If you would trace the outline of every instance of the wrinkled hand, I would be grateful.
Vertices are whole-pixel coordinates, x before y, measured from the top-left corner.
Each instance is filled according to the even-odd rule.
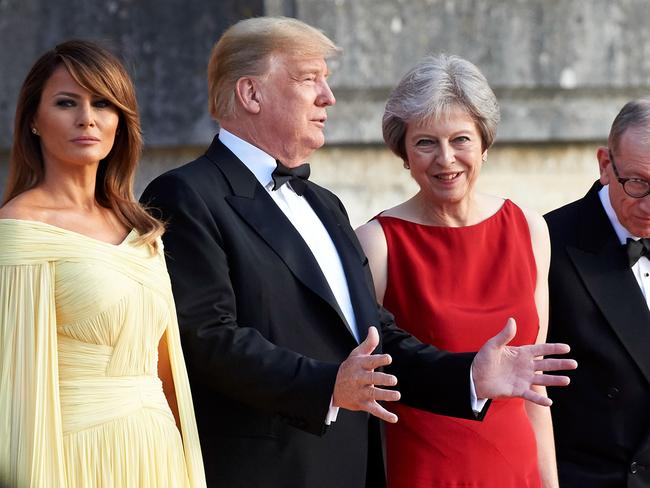
[[[514,319],[510,318],[501,332],[486,342],[476,355],[472,364],[472,373],[478,398],[487,398],[520,397],[543,406],[551,406],[551,399],[538,393],[531,388],[532,385],[552,386],[567,386],[570,380],[567,376],[549,375],[537,372],[564,370],[569,370],[577,368],[577,362],[570,359],[545,359],[541,357],[547,355],[566,354],[571,350],[567,344],[538,344],[515,347],[506,345],[516,336],[516,324]]]
[[[379,336],[376,327],[370,327],[366,339],[353,350],[339,368],[333,394],[333,406],[355,411],[363,410],[381,419],[391,423],[397,422],[397,416],[383,408],[377,401],[398,401],[401,395],[398,391],[379,388],[375,385],[388,386],[393,386],[397,384],[397,377],[373,370],[390,364],[392,360],[388,354],[372,355],[379,343]]]

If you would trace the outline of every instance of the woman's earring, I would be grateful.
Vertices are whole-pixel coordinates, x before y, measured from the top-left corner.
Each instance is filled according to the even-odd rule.
[[[409,165],[408,161],[404,161],[403,166],[404,168],[408,170],[410,169],[410,165]]]
[[[31,131],[34,135],[38,135],[39,134],[37,129],[34,126],[33,128],[32,126]]]

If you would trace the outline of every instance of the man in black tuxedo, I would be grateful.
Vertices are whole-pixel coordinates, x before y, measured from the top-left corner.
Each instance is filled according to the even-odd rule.
[[[574,368],[573,360],[534,359],[545,354],[568,352],[567,345],[538,345],[514,348],[505,346],[516,330],[512,321],[477,354],[450,354],[422,344],[396,327],[390,314],[376,304],[368,264],[337,196],[307,180],[308,166],[302,164],[322,145],[327,108],[336,102],[327,82],[327,59],[339,50],[322,32],[292,18],[259,18],[242,21],[230,28],[215,45],[208,68],[211,112],[222,128],[205,155],[152,181],[141,199],[169,223],[164,243],[175,296],[209,484],[219,487],[375,488],[384,484],[376,417],[393,423],[398,419],[377,402],[401,400],[437,413],[480,419],[485,411],[471,404],[472,387],[479,398],[521,396],[545,405],[551,402],[530,389],[531,384],[566,384],[567,378],[538,374],[534,371]],[[399,377],[401,392],[393,389]]]
[[[563,488],[650,487],[650,260],[650,114],[650,100],[636,100],[625,105],[613,122],[607,146],[597,150],[600,178],[583,198],[546,215],[552,243],[552,254],[549,279],[550,301],[549,340],[568,341],[581,368],[572,374],[571,388],[553,393],[553,416],[560,483]]]

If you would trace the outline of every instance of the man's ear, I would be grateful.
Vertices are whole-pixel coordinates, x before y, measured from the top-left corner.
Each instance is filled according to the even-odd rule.
[[[242,77],[237,80],[235,87],[235,94],[237,103],[241,105],[243,109],[252,114],[258,114],[261,108],[259,100],[259,87],[258,80],[250,77]]]
[[[598,148],[597,153],[597,157],[599,166],[600,176],[600,184],[606,185],[610,183],[610,178],[608,173],[607,168],[611,163],[609,152],[609,148],[603,146]]]

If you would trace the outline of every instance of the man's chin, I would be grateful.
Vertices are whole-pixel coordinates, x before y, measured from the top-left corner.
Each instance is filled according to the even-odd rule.
[[[325,143],[325,138],[323,133],[321,132],[319,136],[315,137],[312,141],[312,143],[311,147],[315,150],[321,148]]]
[[[647,221],[640,225],[624,226],[628,229],[631,234],[640,238],[650,238],[650,221]]]

